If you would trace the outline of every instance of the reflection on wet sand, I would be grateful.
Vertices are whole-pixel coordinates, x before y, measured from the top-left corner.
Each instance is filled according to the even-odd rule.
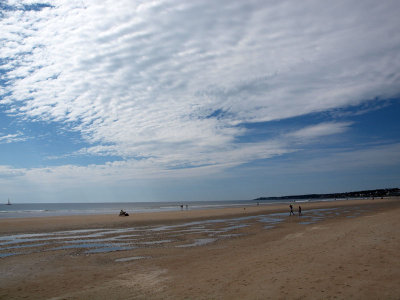
[[[0,258],[16,255],[21,255],[45,251],[57,251],[61,250],[82,252],[86,254],[102,253],[131,250],[136,248],[151,247],[196,247],[216,242],[218,240],[242,236],[241,229],[261,223],[266,230],[272,229],[290,219],[296,218],[297,223],[304,225],[314,224],[323,220],[340,216],[351,217],[357,217],[366,211],[357,206],[352,208],[339,208],[311,209],[303,212],[302,216],[291,216],[287,213],[274,213],[261,215],[233,218],[204,220],[172,225],[142,226],[143,227],[109,229],[105,228],[81,230],[74,230],[34,234],[20,234],[0,236]],[[131,260],[140,259],[132,256]]]

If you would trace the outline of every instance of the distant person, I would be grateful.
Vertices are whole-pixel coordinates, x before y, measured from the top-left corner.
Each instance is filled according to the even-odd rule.
[[[188,205],[186,203],[186,210],[188,210]]]
[[[182,211],[183,209],[183,205],[184,204],[180,205]]]
[[[302,210],[300,205],[299,204],[298,211],[299,216],[303,215],[302,214]]]
[[[290,216],[293,215],[295,215],[293,211],[293,207],[292,204],[289,205],[290,209]]]

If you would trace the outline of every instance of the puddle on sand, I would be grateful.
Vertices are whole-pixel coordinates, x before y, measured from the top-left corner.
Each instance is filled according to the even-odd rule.
[[[202,246],[216,241],[218,239],[214,238],[205,238],[201,239],[196,239],[194,243],[190,244],[179,245],[175,247],[183,248],[187,247],[191,247]]]
[[[272,229],[276,227],[277,226],[271,225],[267,225],[262,228],[267,229]]]
[[[152,258],[149,256],[135,256],[133,257],[128,257],[115,259],[115,262],[125,262],[137,260]]]
[[[267,216],[263,216],[259,218],[258,221],[263,223],[267,223],[273,225],[280,223],[283,221],[284,221],[284,219],[280,219],[274,218]]]
[[[269,217],[284,217],[288,216],[288,213],[286,212],[282,212],[284,213],[274,213],[266,215]]]
[[[288,212],[261,215],[222,219],[216,219],[196,221],[173,225],[159,225],[125,228],[106,229],[106,228],[74,230],[45,233],[27,234],[18,234],[0,237],[0,254],[0,258],[16,255],[21,255],[36,252],[76,249],[82,249],[88,253],[103,253],[128,250],[140,247],[169,247],[195,247],[212,243],[219,239],[223,239],[242,235],[236,231],[244,227],[252,226],[256,223],[261,223],[265,229],[274,228],[283,222],[289,220]],[[326,209],[312,209],[303,211],[303,216],[299,219],[299,224],[307,225],[312,224],[337,216],[355,217],[366,211],[360,208],[330,208]],[[193,243],[174,246],[176,245],[167,245],[176,241],[174,237],[191,235]],[[200,238],[206,234],[211,238]]]
[[[139,244],[147,245],[151,245],[160,244],[173,242],[173,240],[158,240],[154,241],[140,242]]]
[[[316,221],[305,221],[303,222],[299,222],[299,224],[304,225],[308,225],[316,223]]]
[[[104,244],[89,243],[85,244],[82,244],[66,245],[51,249],[52,250],[57,250],[78,249],[91,249],[84,252],[87,253],[103,253],[116,251],[129,250],[133,249],[136,247],[125,245],[127,244]]]
[[[218,238],[232,238],[237,237],[244,236],[244,234],[223,234],[218,236],[220,237]]]
[[[92,249],[85,252],[86,254],[99,253],[105,253],[119,251],[124,251],[133,249],[136,247],[125,247],[111,246],[113,247],[98,248]]]
[[[0,246],[6,245],[26,243],[33,242],[44,241],[48,241],[67,242],[70,240],[76,240],[85,238],[92,239],[98,237],[109,240],[117,237],[108,236],[133,231],[133,229],[112,229],[108,230],[104,229],[87,229],[89,230],[84,230],[64,231],[51,233],[41,234],[21,234],[6,236],[1,237],[2,242],[0,242]],[[76,233],[80,233],[82,235],[77,235]],[[132,237],[137,235],[133,234]]]
[[[242,228],[250,226],[246,224],[236,224],[238,225],[233,225],[226,227],[221,228],[220,232],[226,232],[239,229]]]
[[[0,258],[3,258],[16,255],[18,255],[21,253],[0,253]]]

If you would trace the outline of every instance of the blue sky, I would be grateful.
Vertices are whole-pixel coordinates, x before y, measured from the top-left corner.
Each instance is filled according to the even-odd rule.
[[[398,1],[334,1],[219,1],[139,1],[57,0],[53,1],[5,0],[0,5],[0,199],[12,198],[14,202],[80,202],[225,200],[308,193],[325,193],[400,186],[400,33],[400,6]]]

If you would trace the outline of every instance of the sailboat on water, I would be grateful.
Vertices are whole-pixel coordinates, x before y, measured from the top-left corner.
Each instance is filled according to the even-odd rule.
[[[8,197],[8,201],[6,205],[11,205],[10,199]]]

